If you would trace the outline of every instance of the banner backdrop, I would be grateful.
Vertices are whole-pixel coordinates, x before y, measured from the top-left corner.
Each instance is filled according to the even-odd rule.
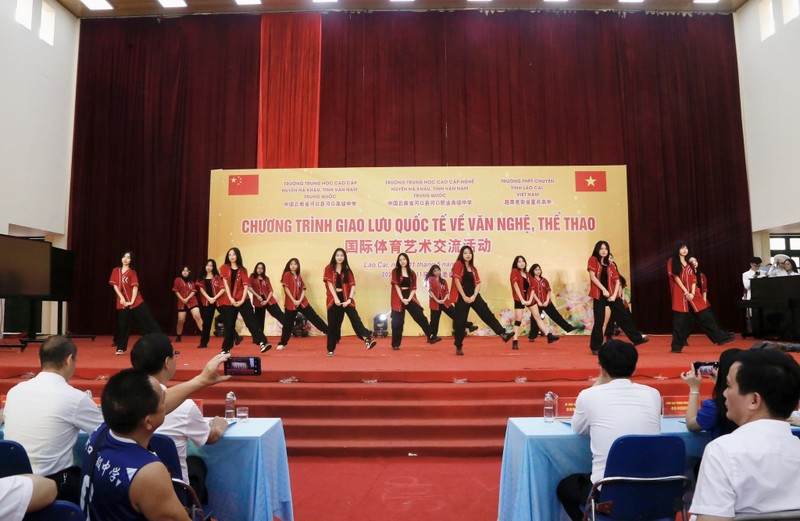
[[[211,172],[209,255],[221,263],[229,247],[240,247],[245,267],[251,272],[257,261],[263,261],[282,307],[283,303],[280,279],[288,258],[298,257],[311,305],[325,318],[325,292],[321,275],[335,248],[344,247],[357,282],[356,306],[366,326],[371,328],[376,315],[390,312],[390,278],[399,252],[407,253],[418,278],[418,299],[427,312],[429,298],[423,281],[430,266],[437,263],[450,284],[450,271],[462,245],[469,245],[475,250],[475,263],[482,278],[481,294],[503,324],[513,324],[513,301],[509,279],[514,256],[523,255],[530,266],[537,262],[553,288],[554,304],[570,322],[591,329],[592,319],[587,262],[597,240],[607,240],[620,271],[626,278],[630,275],[626,168],[622,166],[556,167],[436,167],[251,170],[220,170]],[[422,334],[409,316],[405,328],[406,336]],[[443,315],[440,333],[450,335],[450,320]],[[278,333],[279,325],[268,318],[267,334]],[[347,320],[342,334],[353,334]],[[483,324],[479,334],[493,334]],[[528,312],[523,327],[529,327]]]

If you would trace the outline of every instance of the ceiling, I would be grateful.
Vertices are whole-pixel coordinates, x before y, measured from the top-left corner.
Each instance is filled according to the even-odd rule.
[[[351,10],[360,11],[413,10],[450,10],[469,9],[502,10],[516,9],[523,10],[599,10],[681,12],[704,12],[733,13],[748,0],[720,0],[715,4],[696,4],[691,0],[646,0],[642,3],[620,3],[616,0],[569,0],[563,3],[549,3],[542,0],[492,0],[488,2],[470,2],[466,0],[417,0],[401,3],[388,0],[340,0],[336,3],[315,4],[310,0],[262,0],[263,6],[237,6],[234,0],[185,0],[189,7],[165,9],[155,0],[108,0],[114,10],[91,11],[78,0],[57,0],[78,18],[129,17],[148,16],[177,16],[191,14],[230,13],[261,13],[270,12]]]

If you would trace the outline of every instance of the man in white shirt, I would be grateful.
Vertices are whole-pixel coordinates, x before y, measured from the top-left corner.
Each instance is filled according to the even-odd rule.
[[[800,401],[800,366],[791,356],[776,350],[761,349],[742,352],[730,369],[724,394],[726,401],[727,417],[740,427],[732,433],[718,438],[706,446],[691,507],[692,520],[703,521],[731,520],[738,513],[767,513],[800,509],[800,439],[792,435],[790,424],[786,420]]]
[[[62,336],[53,336],[44,342],[39,351],[41,371],[36,377],[16,385],[8,391],[5,411],[5,439],[16,441],[24,447],[29,457],[34,474],[43,475],[54,480],[58,488],[58,499],[79,503],[80,481],[80,468],[73,465],[73,449],[80,430],[91,433],[103,422],[102,413],[89,395],[67,384],[75,372],[77,360],[77,348],[70,339]]]
[[[557,494],[569,517],[575,521],[580,521],[583,517],[581,506],[585,504],[593,483],[601,479],[604,475],[607,456],[611,446],[618,437],[629,434],[660,434],[661,398],[657,389],[631,382],[638,358],[638,353],[632,344],[612,339],[601,346],[598,354],[600,373],[593,386],[581,392],[578,396],[572,421],[572,429],[578,434],[589,435],[592,454],[592,473],[570,475],[559,483]]]
[[[222,437],[228,426],[224,419],[217,417],[209,421],[205,420],[196,403],[192,399],[187,399],[165,417],[164,423],[155,432],[170,437],[175,443],[180,459],[183,480],[189,484],[189,473],[187,465],[187,455],[188,441],[191,440],[197,447],[215,443]],[[131,361],[133,368],[141,370],[157,379],[165,391],[176,370],[176,354],[168,337],[161,333],[145,335],[138,340],[131,351]]]
[[[24,474],[0,478],[0,518],[4,521],[22,521],[26,513],[35,512],[51,504],[56,499],[57,489],[54,481],[45,477],[29,474]]]
[[[744,290],[743,300],[751,300],[751,280],[762,276],[760,271],[762,260],[760,257],[752,257],[750,264],[750,269],[742,274],[742,279]]]

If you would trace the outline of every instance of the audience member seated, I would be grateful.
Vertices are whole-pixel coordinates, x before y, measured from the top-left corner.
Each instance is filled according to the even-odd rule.
[[[589,435],[592,454],[592,473],[570,475],[558,485],[557,494],[571,520],[579,521],[584,517],[581,507],[585,504],[593,484],[604,476],[606,460],[611,446],[619,436],[631,434],[660,434],[661,398],[658,390],[644,385],[632,383],[631,378],[635,370],[638,359],[638,352],[632,344],[613,339],[601,346],[598,354],[600,374],[592,386],[578,394],[571,428],[578,434]]]
[[[795,276],[799,275],[797,266],[794,260],[789,258],[784,261],[784,268],[787,273],[787,275],[791,276]]]
[[[54,502],[57,494],[57,487],[53,480],[40,476],[28,474],[0,478],[0,519],[4,521],[21,521],[26,513],[38,511]]]
[[[785,269],[785,261],[790,258],[784,254],[778,254],[773,257],[773,264],[769,268],[767,275],[769,277],[778,277],[787,276],[788,274]]]
[[[111,519],[165,521],[189,519],[175,492],[167,468],[147,448],[154,431],[163,424],[165,415],[175,409],[195,391],[231,378],[218,373],[219,366],[231,355],[219,354],[212,359],[198,376],[165,391],[156,379],[139,370],[126,369],[110,378],[103,391],[101,402],[106,423],[100,426],[91,436],[83,457],[83,489],[81,493],[81,505],[91,520]]]
[[[67,384],[75,372],[77,361],[77,349],[72,340],[62,336],[53,336],[44,342],[39,351],[41,371],[36,377],[16,385],[8,391],[5,412],[5,439],[20,443],[28,454],[34,474],[46,476],[54,480],[58,488],[58,499],[79,503],[80,483],[80,468],[73,465],[73,449],[80,430],[92,433],[103,420],[102,414],[92,399],[85,393]]]
[[[686,423],[687,429],[694,432],[707,431],[715,438],[731,432],[736,429],[737,425],[727,418],[727,410],[723,393],[727,387],[727,378],[730,368],[737,358],[741,350],[735,348],[724,351],[720,356],[718,369],[714,371],[711,377],[715,383],[711,399],[703,400],[700,406],[700,391],[702,380],[702,375],[698,374],[693,367],[688,371],[681,374],[681,378],[688,384],[690,390],[686,415]]]
[[[800,366],[791,356],[779,351],[762,349],[741,352],[730,370],[727,378],[728,386],[724,393],[728,410],[727,417],[739,426],[733,433],[720,437],[708,444],[705,449],[691,509],[692,519],[697,521],[730,520],[738,513],[764,513],[800,509],[800,439],[793,436],[787,419],[800,401]]]
[[[226,421],[219,417],[206,421],[196,403],[192,399],[187,399],[165,417],[164,423],[155,432],[170,437],[175,443],[181,461],[182,479],[189,484],[189,472],[187,466],[187,450],[189,439],[198,447],[216,442],[222,437],[228,426]],[[143,335],[134,345],[130,355],[133,368],[141,370],[158,380],[162,388],[166,391],[166,385],[174,375],[176,370],[176,354],[168,337],[163,333]]]

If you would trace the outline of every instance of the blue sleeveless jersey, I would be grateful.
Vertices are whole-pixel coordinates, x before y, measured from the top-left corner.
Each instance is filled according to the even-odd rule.
[[[134,509],[129,498],[130,485],[138,471],[146,465],[159,460],[157,456],[131,440],[121,439],[111,434],[104,422],[92,435],[87,443],[83,457],[83,475],[81,499],[81,508],[88,514],[87,521],[146,521],[145,517]],[[99,446],[99,452],[95,453]]]

